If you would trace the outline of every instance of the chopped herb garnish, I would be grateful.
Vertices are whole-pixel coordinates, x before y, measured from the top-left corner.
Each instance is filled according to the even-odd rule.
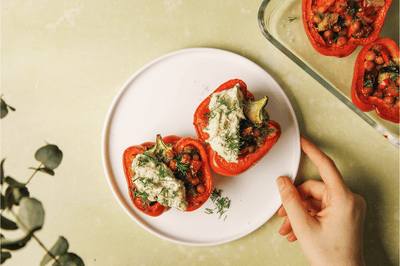
[[[164,177],[168,176],[168,171],[166,171],[165,167],[162,165],[160,165],[158,175],[160,178],[164,178]]]
[[[163,197],[167,198],[169,193],[168,194],[168,189],[167,188],[163,188],[161,192],[160,193]]]
[[[145,192],[140,192],[136,191],[133,187],[132,189],[134,198],[138,197],[142,199],[145,203],[146,202],[148,198],[148,194]]]
[[[177,167],[177,172],[179,172],[184,178],[189,170],[189,163],[183,163],[181,159],[182,159],[182,154],[185,152],[180,152],[179,154],[175,154],[175,159]]]
[[[156,158],[147,152],[145,152],[142,154],[146,156],[148,160],[144,159],[145,158],[141,159],[142,164],[143,162],[145,163],[149,163],[147,162],[152,161],[155,165],[156,163],[156,166],[160,164],[160,161]]]
[[[294,17],[288,17],[290,23],[291,23],[298,18]]]
[[[229,133],[226,133],[224,137],[224,140],[227,144],[227,148],[233,152],[238,153],[239,153],[240,149],[242,145],[242,142],[240,142],[240,136],[237,134],[231,135],[230,137]]]
[[[215,208],[214,209],[206,208],[206,211],[204,211],[208,214],[213,214],[215,210],[219,215],[219,219],[221,218],[224,213],[226,213],[227,209],[231,208],[230,207],[231,200],[227,197],[222,197],[221,192],[222,194],[222,190],[218,190],[214,188],[210,197],[215,206]],[[224,222],[227,216],[228,215],[225,215]]]
[[[373,87],[373,80],[369,79],[370,80],[365,80],[364,83],[364,87]]]

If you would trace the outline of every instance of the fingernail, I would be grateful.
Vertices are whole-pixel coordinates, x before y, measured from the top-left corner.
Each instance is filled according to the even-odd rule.
[[[282,190],[285,186],[285,181],[284,177],[281,176],[277,178],[276,183],[279,190]]]

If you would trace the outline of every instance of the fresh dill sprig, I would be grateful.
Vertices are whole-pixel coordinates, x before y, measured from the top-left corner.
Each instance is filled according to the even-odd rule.
[[[180,154],[175,154],[175,158],[177,169],[177,170],[183,177],[186,176],[187,172],[189,171],[189,167],[190,167],[189,163],[183,163],[181,159],[182,159],[182,154],[183,152],[178,153]]]
[[[211,195],[210,194],[210,199],[211,199],[215,206],[215,208],[214,209],[206,208],[206,211],[204,211],[208,214],[213,214],[215,210],[219,215],[219,219],[221,218],[223,214],[225,214],[228,209],[230,208],[231,200],[227,197],[222,197],[222,189],[218,190],[214,188]],[[227,216],[228,215],[225,215],[224,222]]]

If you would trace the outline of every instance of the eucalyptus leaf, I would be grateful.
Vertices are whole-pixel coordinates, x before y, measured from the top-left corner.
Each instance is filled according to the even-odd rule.
[[[1,98],[0,100],[0,106],[1,110],[0,119],[4,118],[8,113],[7,105]]]
[[[51,249],[49,252],[55,257],[66,254],[68,250],[69,246],[68,241],[62,236],[61,235],[55,244]],[[43,259],[40,265],[43,266],[45,265],[53,259],[49,254],[46,254]]]
[[[13,177],[7,176],[5,179],[5,181],[8,185],[9,183],[9,186],[18,188],[22,188],[25,187],[25,184],[19,182],[12,178]]]
[[[36,168],[30,167],[29,169],[37,170],[37,171],[46,173],[52,176],[56,175],[55,174],[53,170],[45,167],[40,168]]]
[[[7,259],[11,258],[11,253],[9,252],[5,252],[1,251],[1,264],[3,264]]]
[[[37,161],[44,163],[45,167],[52,170],[58,167],[62,160],[63,155],[62,151],[55,145],[49,144],[41,148],[35,153],[35,157]]]
[[[73,253],[67,253],[65,254],[60,256],[60,258],[58,258],[57,262],[54,263],[53,266],[84,266],[84,262],[83,261],[80,257]]]
[[[10,220],[2,215],[1,216],[1,228],[7,230],[17,230],[19,228],[17,224],[13,221]]]
[[[2,249],[11,250],[17,250],[23,248],[28,242],[31,238],[33,234],[32,232],[28,232],[27,235],[19,239],[15,240],[7,240],[3,238],[1,242],[1,247]]]
[[[20,202],[20,206],[18,214],[19,221],[22,223],[27,230],[33,233],[34,231],[39,230],[42,228],[44,221],[44,210],[42,205],[40,201],[39,201],[34,198],[23,197]]]
[[[24,187],[14,187],[10,185],[6,190],[5,195],[5,201],[4,199],[5,206],[6,208],[10,208],[14,205],[18,205],[17,206],[20,204],[20,200],[24,197],[29,197],[29,195],[30,195],[28,190],[27,187],[23,186]]]
[[[2,186],[4,182],[4,170],[3,165],[5,160],[4,158],[1,162],[0,167],[0,182]]]

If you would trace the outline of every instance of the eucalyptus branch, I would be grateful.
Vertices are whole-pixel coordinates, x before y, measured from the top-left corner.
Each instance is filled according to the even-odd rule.
[[[56,258],[44,245],[34,234],[33,232],[32,235],[32,236],[37,242],[46,252],[52,259],[54,259],[57,264],[57,265],[61,265],[60,264]],[[12,214],[17,222],[24,230],[27,234],[29,231],[29,230],[25,225],[19,218],[12,209],[9,209],[9,210]]]
[[[25,186],[30,182],[34,175],[38,172],[40,168],[43,164],[43,163],[42,161],[38,168],[37,167],[31,176],[25,184]]]

